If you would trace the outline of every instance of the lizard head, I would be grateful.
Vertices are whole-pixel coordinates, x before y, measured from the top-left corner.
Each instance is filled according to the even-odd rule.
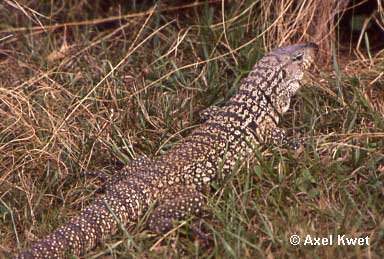
[[[312,64],[318,51],[318,46],[312,42],[304,42],[295,44],[275,49],[270,52],[266,55],[266,59],[276,64],[275,76],[279,77],[278,83],[272,87],[275,87],[274,91],[277,95],[275,101],[275,106],[278,112],[282,113],[288,110],[291,97],[296,93],[299,88],[305,72]]]
[[[312,64],[318,51],[318,45],[312,42],[304,42],[295,44],[275,49],[266,55],[268,56],[272,56],[276,58],[280,64],[278,65],[281,69],[283,80],[285,82],[289,85],[290,84],[295,84],[291,90],[292,90],[291,94],[293,94],[297,91],[296,84],[299,84],[303,77],[304,73]]]

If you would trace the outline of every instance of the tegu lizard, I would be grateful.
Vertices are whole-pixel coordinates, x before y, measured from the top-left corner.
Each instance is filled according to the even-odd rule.
[[[204,207],[205,199],[201,191],[215,181],[219,183],[231,172],[237,162],[252,154],[255,146],[273,143],[288,144],[284,130],[278,127],[280,115],[288,110],[292,96],[297,92],[305,72],[314,61],[318,46],[311,42],[304,42],[275,49],[268,53],[258,61],[240,86],[236,94],[220,107],[215,106],[204,111],[205,121],[189,135],[161,156],[133,160],[113,178],[104,194],[96,199],[76,216],[44,238],[34,244],[28,249],[15,257],[19,259],[33,259],[64,258],[68,255],[79,255],[96,246],[101,240],[117,231],[119,224],[138,221],[150,207],[156,204],[148,221],[149,229],[159,234],[169,230],[177,220],[183,220],[189,215],[199,215]]]

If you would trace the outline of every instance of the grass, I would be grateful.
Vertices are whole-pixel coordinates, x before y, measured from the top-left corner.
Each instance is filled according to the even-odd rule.
[[[92,200],[100,183],[95,178],[82,176],[83,171],[99,168],[108,173],[137,156],[162,154],[199,125],[198,112],[211,105],[221,105],[231,96],[253,65],[266,50],[279,44],[287,44],[290,38],[299,39],[297,27],[301,29],[314,9],[306,8],[299,15],[289,14],[289,8],[297,12],[301,8],[290,6],[291,1],[279,1],[288,8],[275,15],[276,10],[265,1],[241,1],[237,3],[217,1],[180,8],[179,3],[160,3],[155,6],[151,1],[124,5],[112,4],[107,8],[101,2],[82,1],[79,8],[69,0],[61,5],[31,1],[6,1],[0,5],[0,122],[0,215],[3,223],[0,227],[0,257],[7,258],[64,223]],[[293,100],[291,111],[283,116],[282,125],[291,135],[304,139],[307,144],[299,153],[272,147],[263,147],[239,168],[221,187],[213,184],[206,215],[201,222],[201,228],[209,238],[208,243],[190,230],[190,220],[164,238],[155,237],[145,230],[145,218],[135,226],[122,226],[123,230],[90,253],[85,258],[279,258],[284,257],[325,258],[379,258],[384,256],[383,186],[384,154],[383,52],[375,50],[359,53],[358,57],[346,56],[336,43],[329,51],[323,48],[322,58],[332,60],[330,64],[319,63],[314,74]],[[370,237],[370,246],[293,246],[288,242],[291,234],[319,237],[342,234],[351,237]],[[39,23],[46,24],[46,31],[39,29]],[[369,38],[366,34],[363,39],[369,43]]]

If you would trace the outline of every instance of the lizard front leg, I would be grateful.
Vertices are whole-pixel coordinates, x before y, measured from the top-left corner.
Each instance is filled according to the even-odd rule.
[[[286,147],[290,149],[295,150],[299,148],[302,143],[296,140],[289,140],[287,136],[286,131],[282,128],[278,127],[278,117],[275,118],[271,116],[264,116],[261,121],[263,121],[262,125],[251,130],[255,133],[256,138],[258,142],[267,145],[271,145],[279,147]]]

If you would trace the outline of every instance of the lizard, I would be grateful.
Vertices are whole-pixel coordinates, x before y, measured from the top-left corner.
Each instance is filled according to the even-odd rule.
[[[289,109],[291,98],[300,88],[304,74],[315,61],[318,46],[312,42],[302,42],[272,50],[261,58],[254,66],[237,91],[222,107],[212,106],[203,112],[204,122],[190,134],[161,155],[150,158],[142,157],[130,161],[112,180],[103,194],[96,198],[76,216],[44,238],[36,242],[28,249],[15,256],[19,259],[32,259],[65,258],[69,255],[80,255],[93,248],[102,240],[118,231],[119,226],[138,221],[150,208],[154,208],[148,219],[148,229],[159,235],[171,229],[177,220],[184,220],[190,215],[199,216],[206,202],[203,192],[213,181],[220,183],[234,168],[236,164],[252,154],[257,146],[274,144],[287,146],[289,142],[284,130],[278,126],[281,115]]]

